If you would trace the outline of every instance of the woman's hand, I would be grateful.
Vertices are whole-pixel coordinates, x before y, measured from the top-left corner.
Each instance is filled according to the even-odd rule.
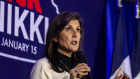
[[[115,79],[128,79],[130,78],[126,75],[121,74],[122,70],[122,68],[120,68],[119,71],[118,71],[116,76]]]
[[[90,69],[87,64],[83,63],[81,63],[79,64],[72,69],[71,68],[70,75],[70,79],[79,79],[83,76],[88,75],[88,73],[90,70]]]

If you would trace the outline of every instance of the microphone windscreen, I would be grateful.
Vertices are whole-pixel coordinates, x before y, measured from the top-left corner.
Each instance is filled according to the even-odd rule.
[[[79,51],[77,54],[79,62],[80,63],[86,63],[86,59],[85,54],[83,51]]]

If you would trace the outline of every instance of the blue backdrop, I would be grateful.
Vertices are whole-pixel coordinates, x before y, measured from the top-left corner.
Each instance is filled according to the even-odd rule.
[[[55,16],[61,12],[66,11],[75,12],[75,11],[80,13],[80,14],[83,19],[83,24],[85,33],[84,34],[84,43],[83,48],[86,54],[87,60],[88,63],[91,68],[91,74],[93,78],[94,79],[105,79],[106,77],[106,24],[106,0],[88,0],[84,1],[80,0],[65,0],[67,1],[61,0],[9,0],[0,0],[0,79],[29,79],[30,72],[33,65],[37,59],[41,58],[44,50],[44,47],[46,34],[50,20]]]

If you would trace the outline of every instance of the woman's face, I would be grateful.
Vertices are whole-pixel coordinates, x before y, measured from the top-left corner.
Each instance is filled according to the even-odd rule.
[[[74,52],[78,50],[79,46],[79,44],[81,36],[80,31],[81,33],[81,28],[78,20],[71,20],[59,34],[58,39],[58,49],[64,51]]]

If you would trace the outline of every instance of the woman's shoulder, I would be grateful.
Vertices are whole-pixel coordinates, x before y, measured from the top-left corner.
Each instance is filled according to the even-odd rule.
[[[49,60],[45,57],[43,58],[42,58],[36,61],[35,66],[38,67],[45,67],[49,66],[50,68]]]
[[[48,59],[44,57],[45,58],[42,58],[36,61],[36,62],[33,68],[32,69],[31,73],[30,74],[30,79],[70,79],[70,77],[69,73],[65,71],[66,72],[60,73],[59,73],[55,71],[52,69]]]
[[[50,61],[45,57],[42,58],[37,60],[36,63],[44,63],[44,62],[48,63]]]
[[[44,79],[45,76],[44,76],[46,72],[46,71],[50,71],[51,68],[49,67],[51,67],[49,63],[49,60],[48,59],[44,57],[45,58],[42,58],[36,61],[36,63],[34,65],[30,74],[30,78],[33,79],[41,79],[43,76],[43,79]],[[44,74],[44,72],[45,72],[45,73]]]
[[[38,60],[37,60],[32,69],[32,72],[39,72],[45,69],[49,69],[50,67],[49,60],[45,57],[43,58],[42,58]]]
[[[36,63],[37,64],[49,64],[49,60],[45,57],[42,58],[37,60]]]

